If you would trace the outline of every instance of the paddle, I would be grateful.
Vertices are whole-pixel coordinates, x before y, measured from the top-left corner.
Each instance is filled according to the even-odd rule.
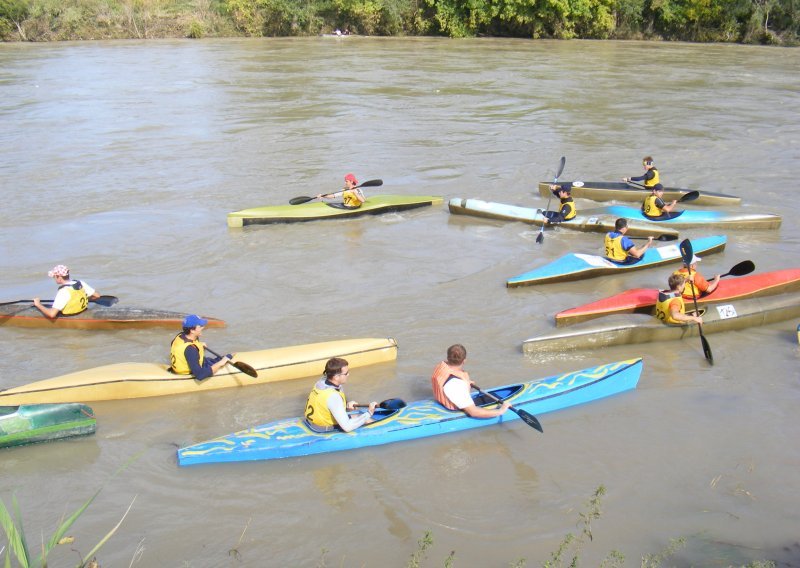
[[[565,165],[566,156],[562,156],[560,162],[559,167],[556,174],[554,178],[553,184],[556,184],[558,179],[563,172]],[[541,228],[540,233],[536,239],[536,244],[541,244],[544,239],[544,227],[546,223],[546,216]],[[552,190],[550,193],[545,211],[549,210],[549,206],[552,198]]]
[[[115,304],[119,301],[119,297],[107,295],[102,295],[95,299],[91,299],[88,301],[95,303],[102,306],[109,307]],[[8,305],[20,303],[32,303],[34,300],[15,300],[17,301],[1,302],[0,306],[4,305]],[[42,300],[42,304],[52,304],[54,300]]]
[[[700,192],[696,190],[692,190],[682,195],[677,201],[680,202],[686,202],[695,200],[699,198]],[[645,190],[651,191],[652,187],[648,187],[633,181],[628,181],[627,184],[632,185]]]
[[[730,271],[720,275],[721,278],[732,275],[735,276],[740,276],[748,274],[754,271],[755,267],[754,263],[749,260],[745,260],[732,267]]]
[[[659,241],[672,241],[678,239],[678,235],[668,234],[662,234],[652,240]],[[650,237],[628,237],[629,239],[636,240],[646,240]]]
[[[228,364],[232,364],[236,368],[242,372],[254,378],[258,377],[257,371],[252,367],[244,362],[236,361],[229,361]],[[205,350],[216,356],[221,358],[222,356],[217,353],[211,349],[207,346],[205,346]]]
[[[683,261],[689,273],[690,279],[692,274],[691,269],[691,262],[694,255],[692,245],[689,239],[686,239],[680,243],[679,247]],[[698,329],[704,354],[710,365],[713,365],[713,355],[711,351],[710,346],[702,331],[702,324],[698,323]],[[699,313],[695,291],[692,285],[692,296],[694,305],[695,313]]]
[[[379,408],[387,410],[398,410],[407,406],[407,404],[402,399],[396,398],[383,400],[378,406]],[[370,406],[367,404],[356,404],[355,407],[358,408],[367,408]]]
[[[509,409],[516,413],[524,422],[533,428],[543,433],[543,429],[537,418],[531,414],[523,410],[515,408],[514,406],[510,406]],[[498,402],[503,402],[502,400],[490,393],[488,393],[482,390],[472,382],[472,387],[482,395]]]
[[[305,203],[313,200],[318,198],[315,196],[299,196],[291,199],[289,202],[292,205],[296,205]],[[361,184],[354,187],[354,189],[365,187],[373,187],[382,186],[383,182],[381,179],[376,179],[372,180],[368,180]]]

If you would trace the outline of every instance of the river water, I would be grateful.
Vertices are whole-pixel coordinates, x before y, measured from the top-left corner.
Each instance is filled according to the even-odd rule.
[[[531,359],[520,353],[521,341],[551,328],[554,312],[635,286],[662,287],[670,270],[641,271],[622,277],[508,290],[504,280],[571,251],[598,252],[601,235],[550,231],[540,246],[531,226],[450,216],[445,206],[353,220],[227,229],[226,212],[340,188],[344,173],[385,180],[381,192],[467,197],[544,207],[535,183],[551,178],[562,154],[568,159],[562,179],[610,180],[641,173],[641,157],[652,154],[666,184],[740,195],[743,210],[783,213],[781,230],[731,232],[726,251],[703,260],[707,276],[751,258],[760,272],[799,266],[796,181],[800,176],[800,59],[796,50],[740,46],[616,42],[351,38],[0,44],[0,182],[3,194],[0,299],[53,297],[48,268],[63,262],[102,293],[118,295],[128,305],[196,312],[227,319],[228,328],[205,332],[209,345],[223,351],[251,350],[349,337],[396,337],[400,347],[397,363],[353,370],[347,390],[354,400],[427,398],[430,372],[454,341],[467,345],[471,375],[483,387],[541,377],[641,355],[646,363],[638,389],[617,397],[541,417],[543,436],[521,422],[450,436],[303,459],[178,469],[175,448],[300,412],[314,378],[236,390],[154,399],[93,403],[99,426],[93,437],[0,451],[0,496],[8,504],[16,493],[32,544],[103,485],[99,496],[73,528],[74,549],[85,554],[137,499],[123,525],[99,555],[103,566],[180,566],[404,566],[426,530],[434,536],[425,566],[442,566],[451,550],[458,566],[503,566],[522,557],[533,567],[548,559],[600,484],[608,491],[582,557],[592,566],[616,548],[634,565],[678,536],[689,540],[671,564],[721,566],[768,558],[796,566],[800,560],[800,463],[796,321],[708,337],[717,364],[707,365],[698,340],[616,348]],[[0,388],[120,361],[166,361],[170,330],[98,332],[26,330],[1,327]],[[79,554],[60,546],[52,565],[75,564]],[[138,458],[116,477],[111,475],[132,457]]]

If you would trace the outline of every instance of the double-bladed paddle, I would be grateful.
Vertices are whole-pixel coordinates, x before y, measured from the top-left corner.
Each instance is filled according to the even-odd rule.
[[[720,278],[733,275],[734,276],[740,276],[748,274],[754,271],[755,267],[754,263],[750,260],[746,260],[739,263],[733,266],[730,271],[720,275]]]
[[[554,178],[553,184],[556,184],[558,179],[563,172],[565,165],[566,158],[563,155],[560,160],[559,167],[556,174]],[[536,239],[536,244],[541,244],[544,239],[544,229],[547,219],[545,214],[545,218],[541,227],[540,232]],[[549,198],[548,199],[547,206],[543,214],[549,209],[549,207],[553,194],[551,190]]]
[[[684,264],[687,268],[690,279],[692,275],[691,262],[694,256],[692,244],[689,239],[686,239],[680,243],[679,247]],[[704,354],[710,365],[713,365],[713,355],[711,351],[710,346],[702,331],[702,324],[698,323],[698,329]],[[694,285],[692,288],[692,296],[694,305],[695,313],[699,313]]]
[[[663,234],[653,238],[653,240],[658,241],[673,241],[678,239],[678,235],[670,234]],[[646,240],[650,237],[628,237],[629,239],[634,240]]]
[[[237,369],[246,374],[254,378],[258,377],[257,371],[252,367],[244,362],[238,361],[230,361],[227,363],[233,365]],[[205,350],[218,357],[222,358],[223,357],[211,349],[206,345]]]
[[[106,295],[102,295],[97,298],[88,300],[91,302],[102,306],[109,307],[115,304],[119,301],[119,298],[115,296]],[[33,299],[28,299],[24,300],[20,300],[5,302],[0,303],[0,306],[4,305],[8,305],[22,303],[33,303]],[[42,300],[41,302],[44,304],[52,304],[54,300]]]
[[[695,200],[699,198],[700,192],[696,190],[692,190],[682,195],[677,201],[680,202],[687,202]],[[642,184],[636,183],[638,182],[628,181],[627,184],[632,185],[638,188],[643,189],[650,191],[652,190],[652,187],[648,187]]]
[[[537,418],[533,415],[524,410],[518,409],[513,406],[509,406],[509,409],[515,413],[527,424],[538,431],[543,433],[543,429]],[[502,404],[503,401],[497,397],[480,389],[478,386],[472,383],[472,387],[482,395]]]
[[[398,410],[407,406],[406,402],[398,398],[394,398],[385,400],[378,404],[378,407],[385,410]],[[367,408],[370,406],[367,404],[358,404],[354,406],[357,408]]]
[[[292,205],[296,205],[305,203],[313,200],[318,198],[315,196],[299,196],[291,199],[289,202]],[[383,182],[381,179],[375,179],[366,181],[361,184],[354,187],[354,189],[365,187],[373,187],[382,186]],[[338,191],[333,193],[340,193]]]

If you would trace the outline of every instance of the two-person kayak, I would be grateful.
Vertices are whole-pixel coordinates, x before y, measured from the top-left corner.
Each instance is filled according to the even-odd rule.
[[[201,382],[189,375],[177,375],[170,372],[166,364],[148,363],[118,363],[80,371],[0,391],[0,406],[44,403],[83,402],[136,398],[189,393],[260,384],[321,375],[328,359],[335,357],[347,358],[351,368],[396,360],[397,344],[393,338],[364,338],[333,341],[237,353],[233,362],[243,362],[257,371],[257,377],[248,376],[233,365],[227,365],[213,376]]]
[[[179,449],[177,462],[182,466],[206,463],[263,460],[302,456],[392,443],[509,422],[519,419],[516,413],[509,411],[498,417],[487,419],[471,418],[461,411],[449,411],[433,400],[420,400],[398,409],[386,410],[378,409],[373,416],[376,421],[348,433],[338,431],[318,433],[311,430],[302,418],[294,418],[273,422]],[[642,360],[638,358],[598,366],[543,379],[487,389],[488,393],[512,404],[514,408],[534,415],[541,414],[604,398],[636,387],[642,370]],[[484,402],[476,395],[476,404],[491,405],[496,403]]]
[[[638,186],[632,183],[618,182],[574,181],[576,182],[561,182],[571,184],[571,194],[573,198],[580,198],[598,201],[621,201],[641,203],[646,197],[652,193],[651,189]],[[698,205],[720,206],[741,205],[741,198],[733,195],[703,191],[698,191],[698,196],[693,202]],[[664,187],[664,201],[678,200],[684,196],[695,191],[690,189],[670,187]],[[538,186],[539,192],[543,197],[549,198],[552,194],[550,187],[552,182],[539,182]]]

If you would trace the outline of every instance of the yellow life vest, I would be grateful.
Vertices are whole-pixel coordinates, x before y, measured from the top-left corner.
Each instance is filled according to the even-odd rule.
[[[669,291],[659,291],[658,297],[655,310],[655,317],[665,323],[682,325],[686,323],[684,322],[676,320],[672,317],[672,313],[670,309],[670,305],[674,300],[678,300],[680,304],[680,312],[681,314],[685,313],[685,306],[684,301],[680,293],[676,293]]]
[[[685,283],[682,292],[682,296],[688,298],[696,297],[701,297],[702,293],[696,286],[694,282],[694,278],[697,273],[693,271],[690,278],[689,271],[685,267],[675,271],[674,274],[679,275],[685,278]]]
[[[568,206],[568,211],[564,218],[565,221],[573,219],[577,215],[577,211],[572,196],[561,200],[562,210],[564,206]]]
[[[650,217],[658,217],[664,214],[663,209],[657,206],[656,203],[658,196],[654,195],[649,195],[644,201],[642,207],[642,211],[645,216]]]
[[[617,233],[617,237],[611,237],[611,235],[615,233],[611,232],[606,234],[604,241],[605,253],[606,258],[619,262],[626,261],[628,254],[622,247],[622,242],[623,234]]]
[[[171,369],[175,374],[186,375],[192,374],[186,356],[186,348],[193,344],[197,348],[199,356],[198,363],[202,366],[204,359],[204,345],[198,340],[189,341],[181,332],[172,340],[170,352],[171,362]]]
[[[65,284],[59,287],[59,290],[66,287],[69,294],[69,298],[65,306],[61,311],[61,315],[74,315],[82,312],[87,309],[88,303],[88,297],[80,281],[77,281],[72,284]]]
[[[362,204],[357,195],[357,190],[345,190],[342,194],[343,203],[346,207],[353,208],[359,208]]]
[[[347,406],[345,395],[341,390],[334,388],[319,389],[315,386],[309,394],[305,416],[306,421],[316,426],[324,428],[330,428],[338,425],[329,409],[327,404],[330,397],[336,395],[340,396],[345,407]]]
[[[652,178],[648,180],[645,180],[644,184],[646,188],[651,188],[660,182],[660,178],[658,170],[654,166],[650,171],[654,174]]]

